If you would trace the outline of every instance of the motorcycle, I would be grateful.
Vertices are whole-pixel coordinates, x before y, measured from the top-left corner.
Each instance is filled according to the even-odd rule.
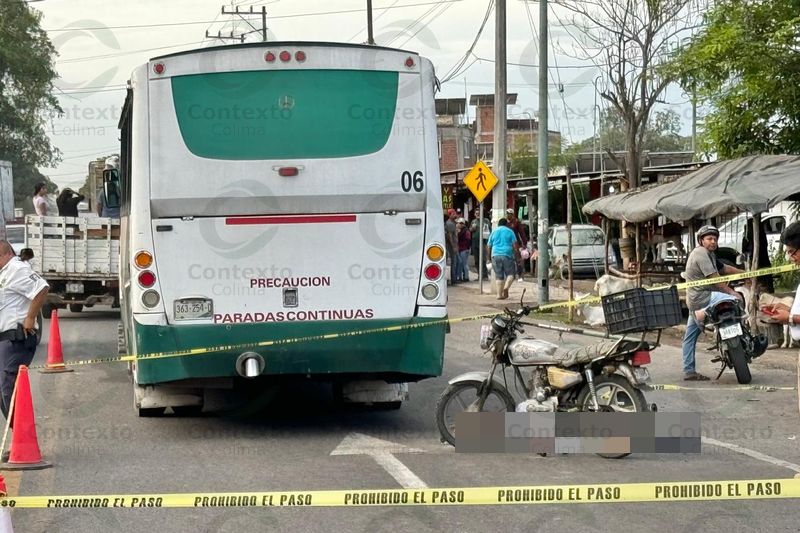
[[[716,304],[707,310],[706,324],[714,327],[716,331],[716,344],[720,355],[710,362],[721,362],[721,368],[716,378],[717,380],[727,368],[733,368],[739,384],[747,384],[751,383],[751,373],[748,365],[756,358],[762,355],[766,350],[768,343],[768,339],[764,334],[756,335],[752,334],[747,324],[745,312],[740,301],[741,300],[724,300]]]
[[[645,331],[640,340],[631,340],[623,337],[571,350],[564,350],[552,343],[540,339],[519,336],[524,333],[522,319],[536,308],[522,305],[516,312],[507,309],[492,319],[490,325],[482,325],[481,346],[493,358],[490,372],[469,372],[451,379],[437,402],[435,414],[436,424],[443,441],[455,446],[455,417],[460,412],[520,411],[535,412],[640,412],[657,410],[656,404],[647,404],[642,388],[650,378],[647,366],[651,361],[650,352],[659,344],[645,341]],[[513,368],[515,389],[523,388],[525,400],[518,405],[506,386],[506,369]],[[628,453],[599,453],[602,457],[615,458],[626,457]],[[530,368],[530,376],[527,381],[522,374],[522,368]],[[497,373],[501,368],[502,380]]]

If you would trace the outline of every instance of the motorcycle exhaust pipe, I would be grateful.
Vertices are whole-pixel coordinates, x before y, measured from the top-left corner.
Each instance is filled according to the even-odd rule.
[[[263,358],[260,354],[253,352],[243,352],[237,359],[235,364],[236,372],[241,376],[250,379],[257,377],[262,373],[265,367],[265,363]]]

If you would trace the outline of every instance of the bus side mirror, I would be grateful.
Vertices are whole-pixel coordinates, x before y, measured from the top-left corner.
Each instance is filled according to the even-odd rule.
[[[119,173],[118,169],[108,169],[103,171],[103,197],[104,205],[109,208],[116,208],[120,207],[119,184]]]

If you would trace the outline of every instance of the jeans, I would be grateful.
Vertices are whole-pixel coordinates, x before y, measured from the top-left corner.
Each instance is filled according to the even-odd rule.
[[[503,281],[509,277],[515,277],[516,269],[516,264],[513,257],[501,256],[494,256],[492,259],[492,264],[495,275],[495,279],[498,281]]]
[[[459,270],[459,263],[460,259],[458,254],[448,251],[448,255],[450,259],[450,277],[451,283],[456,283]]]
[[[469,272],[468,259],[470,254],[470,250],[459,251],[459,269],[457,273],[457,279],[460,281],[469,281]]]
[[[696,343],[703,329],[702,324],[698,323],[694,315],[694,311],[690,310],[685,334],[683,340],[682,346],[683,356],[683,373],[690,374],[695,372],[695,361]],[[717,292],[712,292],[710,302],[704,309],[706,310],[720,302],[726,300],[734,300],[736,298],[725,293]]]
[[[18,372],[19,366],[24,365],[29,366],[34,356],[36,348],[35,340],[31,342],[29,340],[19,341],[4,340],[0,342],[0,391],[2,398],[0,405],[0,409],[5,417],[7,418],[12,395]]]

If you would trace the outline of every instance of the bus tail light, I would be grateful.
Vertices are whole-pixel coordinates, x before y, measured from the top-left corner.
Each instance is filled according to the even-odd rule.
[[[135,254],[134,259],[134,263],[136,267],[140,269],[144,269],[148,268],[152,265],[153,259],[152,254],[146,251],[140,251]]]
[[[432,261],[436,261],[437,262],[443,259],[445,255],[444,249],[439,244],[434,244],[427,248],[426,253],[427,258]]]
[[[278,174],[283,177],[293,177],[298,175],[299,171],[298,167],[280,167],[278,170]]]
[[[303,51],[297,51],[295,54],[295,60],[299,62],[304,62],[306,59],[306,53]]]
[[[425,267],[424,271],[425,277],[429,280],[433,281],[438,280],[441,276],[442,272],[442,268],[437,264],[430,264]]]
[[[268,62],[272,63],[273,62],[277,59],[276,58],[275,54],[271,51],[270,51],[265,54],[265,61]]]
[[[291,53],[285,50],[280,52],[279,57],[279,58],[282,62],[286,62],[290,61],[291,57]]]
[[[150,308],[154,308],[159,304],[160,300],[160,295],[154,290],[148,290],[143,293],[141,298],[143,303],[145,307]]]
[[[149,288],[153,286],[156,281],[156,277],[154,273],[148,270],[145,270],[139,274],[138,279],[138,284],[144,288]]]
[[[435,300],[439,295],[439,289],[436,284],[429,283],[424,285],[421,292],[424,298],[428,300]]]

